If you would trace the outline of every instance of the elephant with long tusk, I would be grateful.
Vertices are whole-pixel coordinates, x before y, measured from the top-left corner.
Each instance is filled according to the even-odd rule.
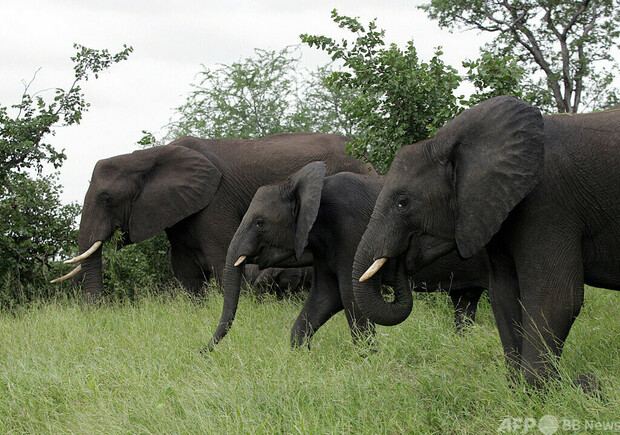
[[[94,169],[90,185],[85,197],[78,239],[79,255],[67,262],[72,264],[79,262],[83,273],[83,289],[87,299],[97,299],[103,289],[101,243],[109,239],[118,228],[123,232],[125,243],[138,243],[165,230],[171,245],[171,259],[173,271],[182,284],[195,293],[213,273],[218,281],[222,276],[228,245],[256,190],[262,185],[284,181],[288,176],[308,163],[317,160],[326,160],[328,173],[347,171],[359,173],[374,173],[373,167],[345,154],[348,140],[345,136],[316,133],[294,133],[276,135],[254,140],[209,140],[190,137],[181,138],[167,145],[141,150],[99,161]]]

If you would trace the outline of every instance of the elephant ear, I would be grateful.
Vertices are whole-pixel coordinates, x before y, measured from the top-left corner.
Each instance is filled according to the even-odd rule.
[[[512,209],[531,192],[541,179],[544,162],[544,125],[541,113],[538,109],[510,96],[502,96],[490,99],[464,112],[437,132],[436,139],[441,143],[450,144],[449,161],[455,186],[457,210],[455,231],[456,245],[462,257],[469,258],[485,246],[497,231]]]
[[[300,259],[308,243],[308,236],[318,214],[326,169],[326,162],[314,162],[306,165],[288,179],[287,186],[295,204],[295,234],[294,245],[296,258]]]
[[[155,235],[185,218],[207,206],[215,194],[219,185],[221,173],[208,158],[196,151],[185,147],[173,145],[168,145],[145,150],[136,151],[132,153],[144,169],[142,174],[143,184],[133,202],[129,225],[130,237],[133,242],[139,242]]]

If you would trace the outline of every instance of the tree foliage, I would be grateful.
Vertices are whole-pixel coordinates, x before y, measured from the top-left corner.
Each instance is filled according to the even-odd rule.
[[[61,189],[54,176],[42,176],[34,179],[22,173],[15,173],[11,178],[11,195],[4,191],[0,198],[0,224],[4,228],[0,238],[0,250],[4,253],[0,261],[0,275],[12,273],[19,282],[32,281],[38,274],[46,278],[46,269],[50,259],[58,255],[69,255],[74,251],[76,238],[75,221],[80,212],[80,207],[76,204],[62,205],[60,199]]]
[[[343,102],[343,109],[355,123],[356,135],[351,148],[353,154],[359,157],[364,156],[380,171],[386,171],[396,151],[400,146],[427,138],[429,134],[453,117],[459,109],[454,92],[461,82],[456,70],[442,61],[440,48],[429,62],[424,62],[419,59],[413,42],[409,42],[403,50],[395,44],[386,44],[384,30],[378,30],[374,20],[365,27],[357,19],[339,15],[334,9],[331,16],[335,23],[351,32],[352,37],[338,42],[329,37],[303,34],[301,40],[330,54],[333,60],[342,62],[345,69],[333,72],[326,80],[326,85],[331,89],[347,89],[355,97]]]
[[[118,299],[134,299],[140,295],[140,291],[146,289],[153,291],[175,279],[169,259],[170,245],[165,233],[161,233],[149,239],[139,243],[124,245],[125,237],[119,229],[105,245],[103,252],[103,278],[106,295]]]
[[[149,146],[165,143],[184,135],[212,138],[254,138],[282,132],[307,131],[338,133],[353,137],[349,152],[358,157],[364,157],[382,172],[387,169],[397,149],[404,144],[424,139],[458,113],[462,105],[476,104],[475,98],[456,97],[455,92],[462,80],[454,68],[443,63],[439,47],[431,60],[426,62],[419,59],[412,41],[404,49],[384,41],[384,30],[378,30],[374,21],[363,27],[357,19],[339,15],[335,9],[331,15],[336,24],[350,31],[353,36],[338,43],[329,37],[301,35],[302,42],[328,51],[335,63],[310,72],[301,69],[298,47],[288,47],[279,51],[255,50],[255,55],[229,65],[220,65],[215,68],[204,68],[184,105],[176,109],[176,117],[168,126],[168,132],[162,140],[157,140],[153,134],[145,131],[140,145]],[[507,93],[519,95],[523,72],[512,57],[497,58],[489,54],[466,65],[468,72],[467,77],[481,95],[490,96]]]
[[[112,54],[107,50],[94,50],[75,44],[76,55],[71,58],[74,63],[74,80],[67,91],[60,88],[55,89],[53,97],[48,97],[43,93],[30,93],[31,82],[26,85],[20,102],[9,107],[0,106],[0,199],[0,248],[3,254],[0,260],[0,275],[5,285],[21,287],[39,277],[43,277],[53,258],[75,251],[75,220],[80,211],[77,204],[62,205],[60,199],[61,189],[55,176],[45,176],[41,173],[46,164],[58,169],[66,158],[64,152],[56,150],[46,139],[54,134],[53,127],[57,125],[69,126],[80,122],[83,112],[89,108],[79,84],[112,65],[127,58],[133,48],[125,46],[119,53]]]
[[[432,0],[421,7],[444,28],[456,28],[473,29],[497,34],[496,38],[487,47],[487,51],[498,57],[512,56],[525,66],[528,86],[538,94],[536,98],[539,106],[561,112],[576,113],[582,105],[590,109],[597,109],[618,103],[618,91],[612,87],[613,71],[617,70],[618,64],[612,53],[620,34],[620,0],[521,0],[501,1],[475,0]]]
[[[199,81],[195,84],[185,103],[176,109],[176,119],[169,124],[166,140],[188,135],[209,138],[255,138],[284,132],[307,131],[350,133],[351,127],[340,108],[340,100],[348,96],[323,87],[323,77],[330,72],[326,67],[313,72],[303,71],[299,66],[300,60],[297,47],[287,47],[279,51],[255,49],[255,55],[229,65],[223,64],[213,68],[205,68],[199,74]],[[154,144],[153,136],[145,131],[144,145]]]
[[[525,80],[525,70],[514,56],[496,56],[489,51],[483,49],[477,59],[463,61],[462,64],[466,69],[464,80],[473,86],[474,92],[467,96],[460,96],[460,103],[468,108],[493,97],[503,95],[512,95],[539,107],[547,103],[538,91],[527,84]]]
[[[80,122],[83,113],[89,106],[79,85],[81,81],[88,81],[90,72],[97,78],[100,71],[126,58],[133,49],[126,46],[120,53],[110,54],[108,50],[96,50],[75,44],[76,55],[70,59],[74,62],[74,80],[67,92],[60,88],[55,88],[53,99],[47,99],[40,93],[31,94],[30,89],[32,81],[26,85],[19,103],[11,106],[11,111],[5,106],[0,106],[0,158],[2,162],[0,166],[0,182],[4,183],[10,173],[34,167],[40,174],[44,163],[52,164],[57,170],[66,157],[62,151],[57,151],[43,139],[53,133],[52,127],[60,122],[64,127]]]

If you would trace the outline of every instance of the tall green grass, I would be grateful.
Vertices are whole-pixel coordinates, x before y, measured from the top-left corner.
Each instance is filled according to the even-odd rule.
[[[495,433],[506,417],[539,418],[547,414],[578,421],[620,422],[620,294],[607,290],[587,289],[585,306],[568,339],[560,369],[566,379],[553,385],[545,394],[532,391],[523,385],[508,385],[500,344],[488,302],[482,301],[476,324],[464,338],[453,333],[452,310],[445,294],[417,295],[411,317],[400,326],[378,328],[377,352],[364,359],[352,343],[343,313],[328,322],[316,335],[310,351],[289,349],[289,330],[300,309],[301,301],[269,299],[262,301],[243,296],[233,329],[212,354],[200,354],[219,320],[222,299],[215,291],[202,302],[195,302],[173,288],[174,296],[145,296],[132,303],[110,303],[94,308],[69,300],[37,304],[0,315],[0,433],[444,433]],[[600,397],[584,394],[569,381],[583,372],[595,372],[604,387]]]

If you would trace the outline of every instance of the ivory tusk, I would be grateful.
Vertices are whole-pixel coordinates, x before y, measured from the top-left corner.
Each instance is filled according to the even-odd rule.
[[[80,272],[81,268],[81,264],[80,264],[67,274],[61,277],[54,279],[49,282],[54,283],[56,283],[61,282],[73,277],[74,276],[78,273]]]
[[[64,264],[72,264],[80,261],[87,258],[91,255],[100,247],[103,242],[101,241],[96,241],[88,250],[81,254],[69,260],[64,261]]]
[[[245,261],[247,257],[245,255],[241,255],[234,264],[235,268],[236,267],[240,265]]]
[[[370,278],[378,272],[388,259],[384,257],[383,258],[377,259],[367,270],[359,279],[359,282],[363,282]]]

